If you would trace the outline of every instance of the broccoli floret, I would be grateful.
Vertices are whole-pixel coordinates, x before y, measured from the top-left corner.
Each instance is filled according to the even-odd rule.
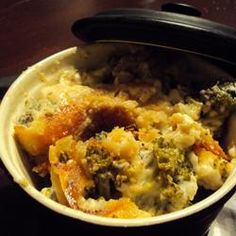
[[[156,156],[158,165],[158,168],[161,170],[169,172],[173,175],[178,167],[179,162],[182,162],[184,158],[184,153],[180,150],[174,147],[175,146],[171,143],[165,143],[163,138],[160,138],[156,143],[154,146],[154,152]]]
[[[153,189],[149,192],[143,192],[135,198],[136,204],[142,209],[149,210],[151,205],[156,209],[154,214],[161,214],[173,211],[185,207],[190,204],[190,198],[186,198],[185,193],[181,188],[181,184],[185,181],[191,182],[191,177],[193,176],[193,172],[192,167],[188,158],[186,151],[179,148],[175,145],[173,141],[164,139],[162,137],[154,141],[153,157],[156,159],[155,169],[155,179],[156,183],[155,188],[155,194],[152,193]]]
[[[34,120],[33,115],[31,112],[27,112],[21,116],[20,117],[18,121],[20,124],[28,126],[26,125],[28,125]]]
[[[200,93],[200,100],[203,104],[202,110],[202,114],[201,115],[203,124],[204,124],[209,127],[215,136],[219,136],[222,126],[225,120],[231,113],[236,107],[236,82],[227,82],[223,84],[217,84],[212,87],[205,90],[201,90]]]
[[[159,174],[164,173],[162,177],[163,183],[169,183],[167,176],[170,176],[174,181],[176,183],[183,180],[189,180],[192,169],[191,171],[191,166],[188,160],[185,159],[186,155],[185,151],[178,148],[171,141],[167,142],[162,138],[160,138],[155,142],[154,147],[154,154],[157,160],[157,164],[158,172]]]
[[[86,157],[88,164],[90,174],[93,175],[97,174],[99,172],[101,173],[106,171],[112,164],[112,159],[108,152],[101,148],[96,146],[89,146],[87,150]]]
[[[92,176],[94,183],[93,189],[88,189],[86,197],[94,197],[92,198],[104,197],[106,200],[119,198],[121,194],[118,190],[122,183],[127,181],[128,177],[125,174],[125,170],[129,165],[126,160],[122,159],[117,159],[99,145],[92,146],[88,147],[87,151],[86,156],[88,167],[89,172]]]
[[[219,113],[224,113],[226,112],[227,114],[234,109],[235,109],[236,105],[236,82],[228,82],[221,85],[217,84],[212,87],[205,90],[201,90],[200,93],[201,96],[200,99],[202,102],[206,102],[204,104],[203,113],[207,113],[212,110],[214,110],[218,112]]]

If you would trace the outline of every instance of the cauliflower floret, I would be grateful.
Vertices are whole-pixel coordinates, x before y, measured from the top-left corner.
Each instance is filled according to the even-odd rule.
[[[221,187],[225,180],[227,178],[233,167],[232,163],[231,163],[220,157],[209,151],[202,149],[198,154],[198,163],[197,165],[193,165],[194,170],[196,173],[198,181],[198,184],[202,186],[207,189],[216,190],[220,187]]]
[[[197,180],[195,176],[193,174],[190,179],[190,181],[184,181],[181,183],[179,185],[184,194],[183,195],[184,199],[188,200],[186,201],[191,200],[191,202],[194,198],[197,192],[198,187],[197,182]]]

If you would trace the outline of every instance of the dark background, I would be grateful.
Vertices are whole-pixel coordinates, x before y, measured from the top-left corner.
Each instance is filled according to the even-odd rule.
[[[80,42],[71,34],[70,27],[76,19],[92,15],[99,11],[119,7],[137,7],[154,9],[159,10],[162,4],[171,1],[139,0],[119,0],[115,1],[109,0],[0,0],[0,84],[10,77],[15,78],[20,72],[36,62],[54,53],[66,48],[79,44]],[[73,232],[82,236],[82,231],[87,229],[86,225],[78,222],[76,226],[68,220],[50,211],[33,200],[14,184],[0,161],[0,235],[16,235],[16,231],[19,235],[39,235],[52,233],[53,235],[57,233],[70,234]],[[191,4],[200,9],[204,17],[221,23],[236,27],[236,1],[232,0],[212,0],[208,1],[204,0],[198,0],[186,1],[182,0],[181,2]],[[89,233],[98,233],[92,229],[85,232]]]
[[[159,10],[162,4],[171,1],[145,0],[57,0],[0,0],[0,77],[14,75],[19,73],[28,66],[51,54],[66,48],[76,45],[78,42],[70,32],[70,26],[76,19],[92,15],[99,11],[119,7],[137,7],[154,9]],[[236,27],[236,0],[191,0],[193,1],[178,0],[181,2],[191,4],[197,7],[201,10],[203,17],[232,26]]]

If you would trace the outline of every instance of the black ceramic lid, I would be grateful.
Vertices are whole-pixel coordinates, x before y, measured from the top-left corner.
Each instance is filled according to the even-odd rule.
[[[162,6],[162,11],[158,11],[142,9],[115,9],[99,13],[92,17],[80,19],[73,24],[72,29],[72,33],[80,39],[87,42],[100,41],[129,41],[147,44],[152,44],[164,47],[173,48],[203,55],[221,60],[231,64],[236,65],[236,29],[208,20],[204,19],[200,17],[201,13],[196,9],[183,4],[166,4]]]

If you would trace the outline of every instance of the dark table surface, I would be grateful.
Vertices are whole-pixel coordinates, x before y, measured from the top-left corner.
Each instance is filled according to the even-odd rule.
[[[70,30],[70,26],[76,19],[92,15],[99,11],[114,8],[126,7],[145,8],[159,10],[162,4],[171,1],[141,0],[121,0],[117,1],[107,0],[0,0],[0,87],[7,79],[16,77],[20,72],[36,62],[54,53],[66,48],[76,45],[80,43],[72,34]],[[0,161],[0,235],[16,235],[15,230],[18,230],[19,235],[41,235],[50,232],[54,234],[58,232],[70,234],[73,230],[78,230],[78,235],[85,229],[87,225],[81,224],[75,229],[70,222],[59,216],[37,203],[29,197],[17,186],[13,182]],[[212,0],[208,1],[202,0],[183,1],[182,3],[192,4],[201,10],[203,17],[225,24],[236,27],[236,0]],[[5,90],[0,88],[2,95]]]

